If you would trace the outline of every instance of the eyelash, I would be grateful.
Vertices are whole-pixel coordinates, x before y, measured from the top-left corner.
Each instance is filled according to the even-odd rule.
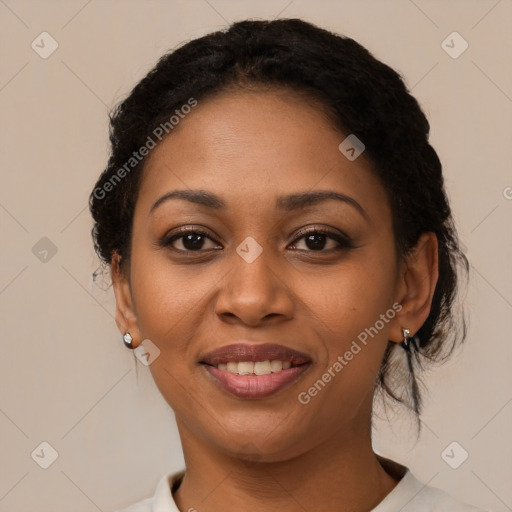
[[[325,228],[320,229],[314,228],[313,229],[305,230],[298,233],[292,244],[310,235],[325,235],[329,238],[335,240],[340,246],[331,249],[314,251],[316,250],[299,249],[298,251],[301,251],[311,253],[328,253],[332,251],[337,251],[356,248],[356,247],[348,236],[344,236],[335,231]],[[180,228],[177,233],[170,235],[166,235],[159,240],[157,244],[160,247],[169,247],[170,249],[182,254],[209,252],[206,250],[188,251],[171,247],[173,242],[191,234],[200,235],[209,239],[216,243],[219,243],[211,237],[207,232],[197,228]]]

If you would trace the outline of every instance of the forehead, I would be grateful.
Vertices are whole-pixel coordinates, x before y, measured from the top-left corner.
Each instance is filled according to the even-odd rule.
[[[179,189],[194,189],[209,190],[225,198],[228,204],[259,206],[273,197],[297,191],[320,189],[330,189],[356,197],[364,203],[385,203],[385,192],[364,153],[352,162],[342,154],[338,147],[348,134],[341,133],[328,118],[317,102],[311,102],[289,90],[270,91],[255,91],[225,92],[199,103],[192,111],[181,119],[178,126],[150,153],[146,162],[137,206],[139,210],[148,211],[156,199],[170,190]]]

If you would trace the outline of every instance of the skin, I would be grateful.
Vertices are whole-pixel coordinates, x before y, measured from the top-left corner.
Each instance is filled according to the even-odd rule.
[[[160,391],[175,413],[188,471],[174,498],[182,512],[192,507],[203,512],[244,510],[250,504],[251,511],[339,511],[364,512],[376,506],[394,487],[400,478],[385,471],[371,447],[371,416],[374,382],[389,340],[400,343],[404,326],[414,335],[428,317],[437,277],[437,239],[433,233],[424,233],[410,256],[402,262],[395,253],[389,202],[384,189],[364,154],[350,162],[337,148],[344,137],[316,107],[288,90],[226,92],[201,102],[148,157],[134,215],[131,262],[123,268],[116,253],[111,261],[118,329],[132,333],[134,347],[149,338],[161,352],[149,368]],[[297,382],[266,399],[248,400],[233,397],[216,386],[198,361],[205,352],[239,341],[279,343],[307,353],[313,362]],[[299,402],[296,395],[309,389],[365,329],[376,322],[396,302],[403,307],[306,406]],[[287,213],[274,206],[279,195],[328,189],[352,197],[364,210],[366,217],[348,203],[330,200]],[[219,195],[227,208],[216,210],[181,199],[167,200],[150,214],[151,205],[166,192],[177,190],[204,190]],[[183,237],[167,247],[158,247],[158,241],[181,226],[199,227],[210,235],[196,251],[184,255]],[[356,247],[336,249],[340,243],[328,237],[318,251],[298,231],[327,228],[349,235]],[[247,263],[235,250],[250,235],[263,247],[257,260]]]

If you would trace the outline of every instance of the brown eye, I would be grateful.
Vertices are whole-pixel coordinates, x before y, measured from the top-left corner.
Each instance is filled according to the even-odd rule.
[[[214,243],[213,247],[206,247],[206,250],[214,248],[218,246],[206,232],[196,229],[183,229],[176,233],[164,236],[158,245],[164,247],[168,247],[170,246],[177,251],[186,252],[202,252],[207,241],[210,241]]]
[[[326,252],[330,250],[336,250],[354,247],[349,238],[328,230],[320,230],[314,229],[300,234],[302,235],[295,240],[295,241],[304,239],[305,249],[294,247],[299,250],[322,252]],[[330,241],[331,247],[326,248]],[[294,242],[293,246],[297,246],[297,242]]]

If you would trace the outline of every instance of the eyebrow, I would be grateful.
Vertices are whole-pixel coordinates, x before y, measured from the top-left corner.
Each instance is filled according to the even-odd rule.
[[[332,191],[324,190],[318,190],[287,195],[278,197],[276,201],[276,206],[281,210],[285,212],[289,212],[315,205],[328,200],[336,200],[352,206],[367,220],[369,220],[368,215],[361,205],[353,198],[344,194]],[[181,199],[216,210],[221,210],[226,208],[226,203],[218,196],[213,193],[202,190],[175,190],[162,195],[150,208],[149,215],[165,202],[174,199]]]

